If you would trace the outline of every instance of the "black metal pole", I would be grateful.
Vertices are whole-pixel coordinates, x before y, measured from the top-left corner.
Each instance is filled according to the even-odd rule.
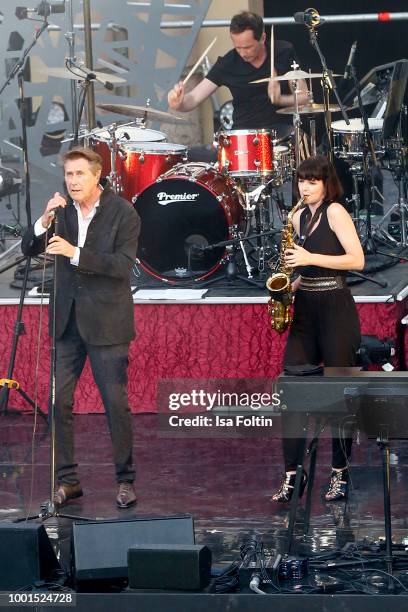
[[[386,440],[381,437],[376,441],[381,450],[382,460],[383,484],[384,511],[385,527],[385,536],[386,552],[385,559],[387,567],[387,571],[390,576],[388,584],[388,590],[393,591],[394,589],[394,583],[392,579],[393,571],[392,542],[392,526],[391,513],[390,490],[390,452],[388,440]]]
[[[83,0],[84,31],[85,43],[85,60],[86,66],[89,70],[93,70],[92,36],[91,19],[91,11],[90,0]],[[87,109],[88,131],[90,131],[96,127],[95,110],[95,99],[93,82],[88,85],[87,102]]]

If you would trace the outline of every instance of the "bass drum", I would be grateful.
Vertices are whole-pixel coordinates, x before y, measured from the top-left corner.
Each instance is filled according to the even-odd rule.
[[[212,167],[205,164],[189,163],[178,164],[143,190],[135,201],[135,208],[141,219],[141,234],[139,238],[138,259],[142,268],[149,274],[171,284],[190,281],[199,281],[211,275],[219,268],[226,253],[225,247],[205,248],[223,241],[233,238],[243,219],[243,209],[241,198],[232,179],[219,173]]]

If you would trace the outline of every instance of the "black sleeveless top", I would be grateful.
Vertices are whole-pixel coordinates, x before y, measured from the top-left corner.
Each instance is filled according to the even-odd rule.
[[[317,225],[306,238],[303,244],[302,243],[302,238],[305,234],[310,220],[310,211],[308,207],[303,210],[300,217],[300,242],[304,248],[311,253],[317,253],[325,255],[344,255],[345,251],[333,230],[330,227],[327,216],[327,209],[330,203],[322,203],[317,212],[321,210],[321,215]],[[338,270],[316,266],[306,266],[298,268],[299,273],[304,277],[316,277],[347,276],[347,270]]]

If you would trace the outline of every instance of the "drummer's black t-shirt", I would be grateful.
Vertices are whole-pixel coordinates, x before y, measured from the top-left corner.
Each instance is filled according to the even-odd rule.
[[[292,115],[277,114],[276,111],[279,107],[272,105],[268,93],[268,83],[250,84],[250,82],[258,79],[270,77],[271,72],[270,61],[270,46],[266,42],[267,56],[261,67],[257,68],[242,59],[234,48],[224,56],[219,58],[205,77],[218,86],[224,85],[230,89],[233,99],[234,112],[232,129],[248,129],[271,128],[292,124]],[[275,40],[274,51],[274,63],[277,74],[281,75],[293,69],[291,66],[292,62],[297,60],[292,44],[286,41]],[[286,81],[281,81],[282,94],[289,94],[290,90]]]

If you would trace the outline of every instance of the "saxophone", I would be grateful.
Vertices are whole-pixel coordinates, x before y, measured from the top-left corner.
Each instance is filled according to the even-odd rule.
[[[291,275],[293,270],[285,264],[285,253],[286,249],[293,248],[294,242],[293,233],[294,233],[292,220],[295,213],[304,206],[304,198],[301,198],[288,214],[287,222],[283,228],[281,242],[279,260],[277,266],[277,271],[272,273],[268,278],[266,282],[266,286],[270,293],[270,298],[268,302],[268,313],[270,317],[271,327],[279,333],[283,333],[288,327],[292,320],[291,303],[292,305],[292,296]]]

